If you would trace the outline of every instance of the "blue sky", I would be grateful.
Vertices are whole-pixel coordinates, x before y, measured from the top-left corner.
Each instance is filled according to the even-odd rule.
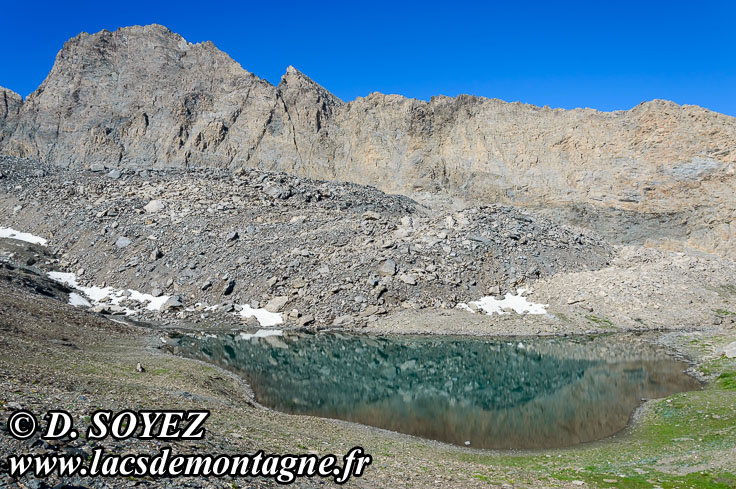
[[[250,71],[276,84],[288,65],[293,65],[345,101],[377,91],[425,99],[437,94],[454,95],[465,93],[555,107],[590,107],[602,110],[628,109],[645,100],[663,98],[684,104],[696,104],[736,117],[736,1],[670,1],[502,2],[362,2],[358,1],[328,2],[185,2],[21,2],[5,0],[1,10],[4,16],[0,33],[0,84],[27,96],[43,81],[64,41],[82,31],[93,32],[135,24],[162,23],[191,42],[210,40]]]

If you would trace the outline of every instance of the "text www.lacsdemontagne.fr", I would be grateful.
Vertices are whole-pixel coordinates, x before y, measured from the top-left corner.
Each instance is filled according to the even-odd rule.
[[[338,457],[332,454],[321,457],[314,455],[290,455],[264,454],[263,450],[251,455],[173,455],[171,448],[165,448],[155,455],[119,455],[105,454],[103,447],[94,449],[90,458],[77,455],[59,455],[47,454],[19,455],[8,457],[9,476],[16,478],[31,474],[37,477],[45,477],[55,474],[60,476],[123,477],[133,476],[172,477],[206,476],[257,477],[274,478],[278,483],[287,484],[300,477],[314,477],[333,478],[336,483],[343,484],[353,476],[359,477],[372,460],[360,447],[355,447],[344,456],[342,465],[338,465]]]

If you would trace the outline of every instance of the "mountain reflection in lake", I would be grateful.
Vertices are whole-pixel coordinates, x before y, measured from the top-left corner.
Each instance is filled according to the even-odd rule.
[[[469,440],[475,448],[545,448],[566,446],[607,437],[623,429],[642,398],[656,398],[700,387],[696,380],[684,374],[685,365],[647,349],[626,347],[612,348],[595,340],[537,339],[521,343],[490,339],[447,337],[370,337],[361,335],[288,333],[284,336],[255,337],[232,335],[180,338],[177,350],[182,354],[220,365],[247,378],[259,403],[284,412],[342,419],[460,445]]]

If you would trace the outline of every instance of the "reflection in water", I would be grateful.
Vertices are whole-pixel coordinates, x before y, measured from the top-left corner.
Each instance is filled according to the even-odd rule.
[[[654,354],[650,350],[631,351],[622,357],[590,340],[539,339],[521,344],[489,339],[446,337],[374,337],[331,334],[295,334],[282,336],[250,337],[227,335],[198,338],[186,336],[179,340],[178,350],[182,354],[215,363],[243,375],[249,381],[259,403],[284,412],[342,419],[456,444],[468,442],[475,448],[544,448],[565,446],[607,437],[623,429],[642,398],[664,397],[673,393],[698,388],[698,382],[683,373],[684,364]]]

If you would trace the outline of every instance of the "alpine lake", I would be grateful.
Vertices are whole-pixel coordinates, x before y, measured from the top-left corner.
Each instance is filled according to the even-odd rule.
[[[607,438],[625,429],[641,401],[701,388],[698,381],[684,372],[689,365],[642,341],[621,341],[614,337],[547,337],[515,339],[503,338],[431,336],[372,336],[356,334],[261,331],[255,334],[185,335],[176,338],[176,353],[217,365],[242,376],[248,382],[259,404],[286,413],[339,419],[462,446],[486,449],[538,449],[570,446]]]

